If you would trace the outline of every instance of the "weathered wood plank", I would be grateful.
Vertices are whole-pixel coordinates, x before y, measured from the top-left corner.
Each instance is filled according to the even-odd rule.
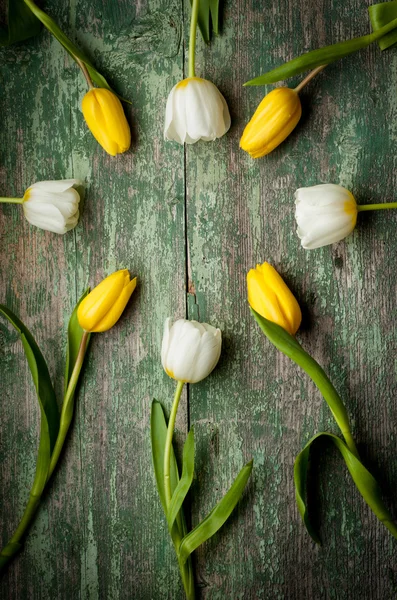
[[[266,90],[241,88],[244,81],[303,50],[369,31],[365,8],[354,0],[344,3],[273,2],[265,7],[255,1],[225,2],[223,33],[207,48],[198,42],[196,71],[218,85],[230,105],[233,123],[230,134],[215,143],[182,148],[161,138],[167,92],[183,75],[182,25],[187,36],[189,6],[157,0],[141,3],[77,1],[46,6],[66,31],[86,49],[120,92],[134,102],[127,110],[134,137],[133,151],[115,160],[105,155],[85,128],[78,106],[86,88],[83,79],[58,44],[48,34],[1,52],[0,143],[1,194],[18,195],[34,180],[76,176],[87,181],[83,219],[75,232],[60,238],[31,228],[16,207],[1,206],[1,292],[8,305],[20,314],[40,342],[61,393],[63,370],[63,331],[79,292],[116,268],[128,267],[141,281],[125,315],[115,330],[94,337],[78,400],[75,423],[60,466],[23,550],[0,582],[1,598],[49,598],[181,598],[182,594],[173,553],[155,491],[150,457],[149,412],[153,394],[169,405],[174,388],[159,366],[163,318],[185,314],[198,319],[220,326],[224,333],[224,351],[218,368],[208,380],[189,389],[189,419],[183,402],[176,434],[181,437],[189,421],[196,426],[197,472],[193,487],[192,522],[196,523],[226,490],[242,465],[254,455],[255,471],[245,497],[230,524],[195,554],[197,580],[201,598],[350,598],[393,598],[397,587],[395,544],[360,500],[335,453],[319,445],[314,471],[320,482],[313,489],[324,546],[316,549],[305,533],[295,507],[292,474],[294,456],[318,429],[337,431],[319,395],[303,374],[271,348],[250,318],[245,299],[245,272],[259,260],[272,260],[300,299],[306,316],[299,337],[333,377],[348,406],[364,458],[382,484],[390,507],[397,514],[393,492],[397,475],[393,424],[397,416],[395,364],[396,336],[394,328],[396,281],[392,250],[395,214],[364,215],[355,234],[343,244],[306,254],[294,234],[293,193],[296,187],[329,181],[345,184],[364,202],[394,198],[395,92],[395,49],[383,55],[374,47],[329,68],[303,93],[304,118],[292,137],[270,156],[256,163],[238,149],[239,135]],[[0,322],[3,401],[0,405],[0,532],[4,542],[15,524],[32,480],[38,423],[34,392],[16,335]]]
[[[187,150],[187,215],[190,261],[189,279],[196,298],[191,298],[190,313],[222,327],[226,346],[220,366],[209,380],[190,390],[190,422],[194,423],[200,459],[194,492],[193,523],[203,516],[229,484],[243,463],[253,455],[255,462],[253,480],[233,524],[196,553],[197,570],[203,598],[390,598],[396,596],[395,543],[369,511],[354,488],[339,457],[322,446],[320,489],[314,486],[312,503],[318,504],[324,548],[316,548],[305,533],[294,505],[293,459],[308,438],[322,428],[337,432],[326,406],[305,375],[272,348],[251,319],[246,302],[245,273],[254,263],[269,259],[285,277],[304,307],[304,322],[299,338],[330,373],[348,406],[363,455],[382,485],[395,516],[396,500],[392,498],[397,465],[393,452],[396,410],[394,358],[397,337],[393,325],[396,284],[393,269],[391,238],[396,218],[394,214],[373,216],[360,220],[356,233],[345,243],[309,253],[300,248],[295,232],[293,193],[297,187],[332,181],[349,187],[361,202],[389,200],[394,197],[394,132],[395,96],[393,52],[382,55],[376,46],[329,68],[303,93],[304,116],[295,133],[274,154],[256,162],[237,150],[239,136],[266,89],[242,89],[242,82],[305,50],[369,31],[366,9],[358,2],[339,3],[273,2],[264,7],[260,3],[241,1],[236,6],[226,2],[224,31],[209,50],[199,54],[200,72],[219,85],[231,107],[234,124],[228,136],[216,144],[197,145]]]

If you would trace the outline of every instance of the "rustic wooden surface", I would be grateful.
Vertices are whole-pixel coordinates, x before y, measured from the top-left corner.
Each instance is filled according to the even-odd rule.
[[[337,431],[326,406],[305,375],[272,348],[248,314],[245,285],[245,272],[258,261],[270,260],[285,277],[303,306],[304,322],[298,337],[330,374],[347,405],[363,457],[382,485],[389,508],[397,518],[396,399],[396,213],[360,215],[358,228],[346,242],[312,252],[303,251],[294,232],[293,193],[297,187],[330,181],[348,186],[362,203],[396,199],[397,50],[381,54],[376,45],[326,69],[303,93],[304,117],[291,138],[271,155],[255,162],[238,149],[239,135],[267,89],[243,89],[242,83],[304,50],[368,32],[367,1],[243,0],[224,2],[222,35],[208,47],[198,40],[197,72],[219,85],[231,108],[232,128],[222,140],[186,147],[163,141],[162,130],[167,92],[186,72],[189,2],[158,0],[128,1],[47,0],[41,4],[88,53],[121,94],[133,100],[126,110],[135,138],[130,152],[115,159],[105,154],[86,129],[79,106],[86,88],[82,75],[57,42],[45,31],[35,39],[0,52],[0,195],[19,196],[35,180],[75,177],[85,179],[87,191],[82,219],[76,230],[62,237],[30,227],[18,206],[1,206],[1,300],[21,316],[41,345],[61,396],[66,322],[80,292],[117,268],[127,267],[141,282],[122,320],[112,331],[94,337],[78,397],[75,420],[62,460],[22,551],[0,580],[1,599],[68,600],[179,599],[183,597],[174,556],[155,489],[151,463],[149,417],[151,398],[156,395],[169,408],[174,386],[161,369],[159,353],[165,316],[198,318],[222,327],[225,348],[214,375],[189,390],[179,416],[177,439],[194,423],[197,443],[197,464],[190,518],[194,525],[226,490],[242,465],[253,455],[255,464],[252,480],[230,524],[194,554],[199,599],[388,600],[397,596],[397,544],[371,513],[355,489],[338,454],[324,444],[315,451],[311,497],[324,546],[316,547],[304,531],[294,500],[293,460],[307,439],[320,430]],[[18,521],[33,478],[38,431],[38,412],[30,375],[16,333],[0,322],[0,374],[2,385],[0,409],[0,534],[4,544]]]

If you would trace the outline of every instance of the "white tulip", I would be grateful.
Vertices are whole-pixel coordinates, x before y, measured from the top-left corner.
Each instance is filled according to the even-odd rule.
[[[172,140],[181,144],[185,143],[192,144],[201,139],[205,141],[212,141],[223,136],[230,127],[231,121],[228,106],[223,96],[215,85],[210,81],[196,77],[188,77],[174,86],[170,93],[167,101],[164,134],[165,140]]]
[[[295,193],[296,210],[295,215],[298,227],[297,232],[303,248],[308,249],[314,249],[334,243],[341,240],[351,233],[355,227],[358,213],[356,201],[352,194],[346,189],[339,185],[331,184],[324,184],[298,189]]]
[[[168,375],[177,380],[187,383],[196,383],[207,377],[215,367],[220,357],[222,340],[220,330],[208,324],[182,319],[175,321],[172,325],[172,321],[169,317],[165,322],[161,353],[162,365]]]
[[[26,219],[33,225],[45,230],[60,234],[66,233],[77,225],[79,217],[79,207],[80,197],[78,191],[73,187],[83,183],[75,179],[70,180],[50,181],[37,182],[28,188],[25,193],[23,199],[23,208]]]

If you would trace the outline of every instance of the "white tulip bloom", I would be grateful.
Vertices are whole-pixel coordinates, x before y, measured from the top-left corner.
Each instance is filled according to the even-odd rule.
[[[303,248],[308,249],[314,249],[334,243],[341,240],[351,233],[355,227],[358,213],[356,200],[348,190],[339,185],[331,184],[323,184],[310,187],[298,189],[295,193],[296,210],[295,215],[298,227],[297,232]]]
[[[165,322],[161,353],[162,365],[168,375],[177,380],[187,383],[196,383],[207,377],[215,367],[220,357],[222,340],[220,330],[208,324],[182,319],[173,322],[169,317]]]
[[[185,143],[192,144],[201,139],[205,141],[212,141],[223,136],[230,127],[231,121],[228,106],[223,96],[215,85],[210,81],[196,77],[188,77],[174,86],[170,93],[167,101],[164,132],[164,139],[176,141],[181,144]]]
[[[24,195],[22,205],[26,219],[33,225],[45,230],[60,234],[66,233],[77,225],[79,217],[79,207],[80,197],[78,191],[73,187],[83,183],[75,179],[70,180],[50,181],[37,182],[28,188]]]

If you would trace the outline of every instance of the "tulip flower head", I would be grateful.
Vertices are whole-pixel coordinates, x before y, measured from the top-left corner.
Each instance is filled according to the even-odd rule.
[[[187,383],[196,383],[207,377],[215,367],[220,357],[222,340],[220,330],[208,324],[182,319],[172,322],[169,317],[165,322],[161,353],[162,365],[167,374],[174,379]]]
[[[261,265],[257,265],[255,269],[251,269],[247,275],[248,301],[251,307],[259,314],[266,319],[279,325],[292,335],[294,335],[298,329],[302,319],[302,315],[298,302],[281,277],[269,263],[265,262]]]
[[[90,332],[103,332],[109,330],[118,321],[128,302],[136,286],[137,278],[130,280],[129,272],[126,269],[115,272],[107,277],[86,296],[80,304],[77,313],[79,323],[83,330]]]
[[[72,229],[77,225],[79,217],[79,209],[80,195],[74,186],[82,185],[82,182],[76,179],[52,181],[44,181],[35,183],[27,189],[21,202],[26,219],[33,225],[42,229],[56,233],[63,234]]]
[[[356,201],[352,194],[346,189],[339,185],[333,184],[323,184],[310,187],[298,189],[295,193],[296,210],[295,215],[298,227],[297,232],[304,249],[314,249],[334,243],[341,240],[351,233],[355,227],[357,219],[358,209]]]
[[[302,111],[301,104],[298,93],[294,90],[286,87],[281,87],[273,90],[265,96],[244,131],[240,141],[240,147],[245,151],[249,153],[252,158],[259,158],[268,154],[274,150],[281,142],[283,142],[296,126],[300,119]]]
[[[113,156],[126,152],[129,148],[131,143],[131,132],[120,101],[114,93],[104,88],[92,88],[85,95],[82,102],[82,111],[87,124],[91,132],[97,141],[104,149],[109,154]]]
[[[228,107],[223,96],[214,84],[208,80],[197,77],[188,77],[174,86],[170,93],[167,101],[164,134],[165,140],[172,140],[181,144],[185,143],[190,144],[196,143],[200,139],[204,141],[212,141],[223,136],[230,127],[231,121]]]

